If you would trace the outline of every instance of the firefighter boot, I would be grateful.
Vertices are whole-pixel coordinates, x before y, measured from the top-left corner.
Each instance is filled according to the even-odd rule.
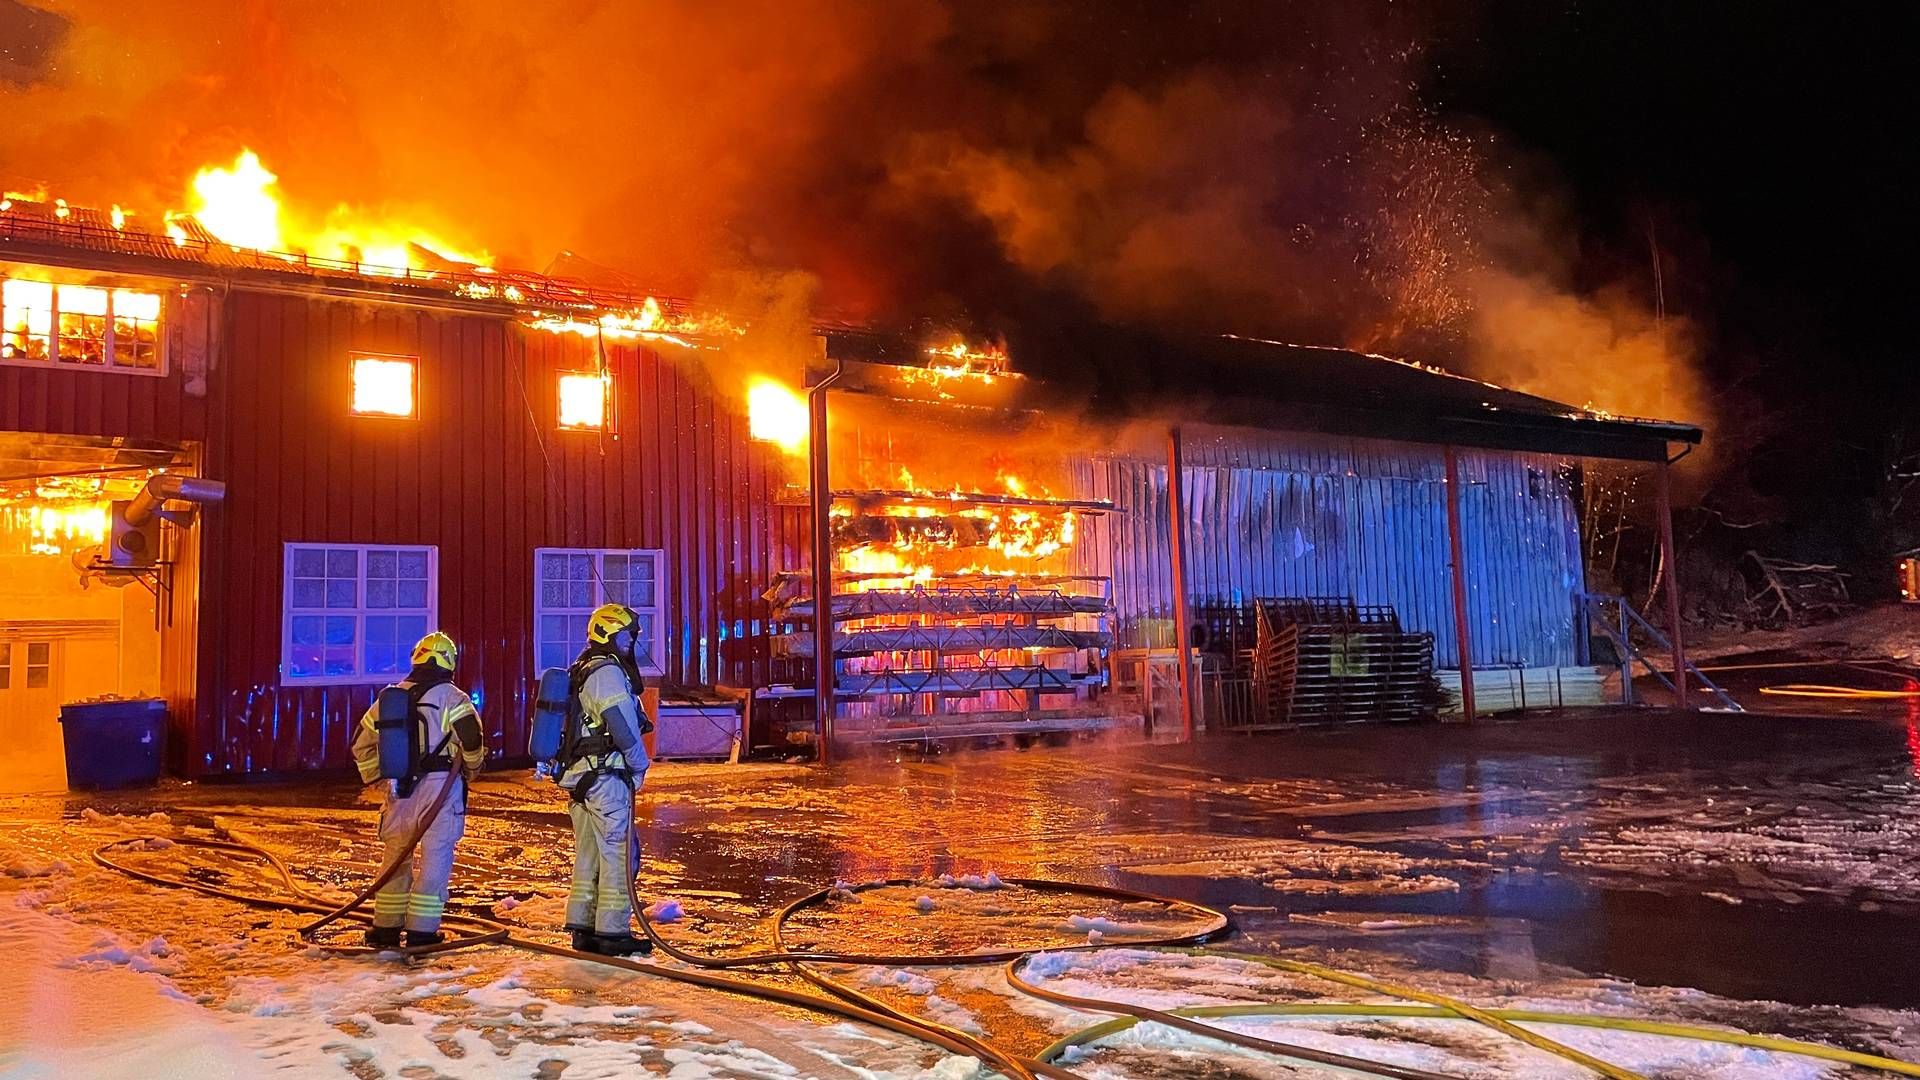
[[[365,939],[367,946],[377,950],[398,949],[401,945],[402,931],[400,927],[388,927],[374,926],[367,929]]]
[[[410,949],[442,944],[445,939],[443,934],[438,931],[425,931],[407,930],[405,937],[405,946]]]
[[[653,943],[649,940],[636,938],[627,932],[620,934],[595,934],[594,951],[602,955],[620,957],[639,955],[643,956],[648,955],[653,951]]]
[[[567,929],[571,932],[571,947],[575,952],[596,953],[596,935],[591,929],[569,926]]]

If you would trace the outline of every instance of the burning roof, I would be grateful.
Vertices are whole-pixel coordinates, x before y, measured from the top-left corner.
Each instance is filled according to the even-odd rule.
[[[318,286],[393,293],[455,305],[514,309],[553,323],[547,329],[599,329],[638,336],[699,333],[695,318],[685,301],[606,289],[576,280],[511,269],[498,269],[443,256],[417,244],[407,245],[407,265],[244,247],[224,241],[192,214],[167,214],[161,232],[142,227],[116,207],[106,210],[68,205],[63,201],[12,196],[0,200],[0,257],[33,262],[184,276],[208,273],[300,281]]]

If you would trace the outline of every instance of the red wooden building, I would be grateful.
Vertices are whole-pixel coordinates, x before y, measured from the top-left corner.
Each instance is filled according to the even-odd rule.
[[[184,220],[177,237],[141,232],[87,210],[31,203],[0,205],[0,734],[0,749],[57,739],[57,704],[101,693],[164,697],[172,707],[171,769],[195,778],[345,766],[353,723],[429,627],[453,634],[496,755],[519,755],[534,674],[578,649],[588,611],[608,598],[635,606],[649,629],[649,672],[669,687],[762,689],[789,716],[812,697],[810,652],[763,595],[781,574],[808,569],[809,523],[803,464],[749,433],[745,389],[718,336],[702,337],[688,311],[557,279],[456,265],[403,271],[230,248]],[[1222,628],[1274,601],[1325,600],[1392,619],[1470,699],[1477,668],[1526,694],[1591,668],[1572,461],[1594,456],[1647,462],[1664,476],[1671,446],[1701,439],[1691,425],[1616,419],[1375,356],[1222,338],[1219,370],[1263,372],[1235,406],[1188,410],[1185,452],[1077,444],[1048,497],[984,494],[978,478],[1016,426],[995,421],[982,451],[932,439],[919,418],[950,414],[942,391],[903,409],[890,389],[867,421],[837,428],[831,490],[901,536],[894,465],[912,464],[943,514],[969,526],[1011,504],[1023,515],[1086,515],[1075,546],[1026,567],[1100,583],[1098,612],[1068,605],[1077,622],[1013,633],[990,618],[909,650],[995,667],[992,649],[1027,650],[1021,683],[1000,670],[857,673],[870,701],[979,694],[991,674],[1030,720],[1057,682],[1103,694],[1125,651],[1147,669],[1172,659],[1189,612],[1209,611]],[[161,469],[223,482],[224,498],[169,510],[146,561],[126,566],[111,500],[132,500]],[[1181,685],[1182,712],[1248,693],[1235,646]],[[1040,657],[1052,647],[1099,654],[1069,672]],[[883,388],[929,373],[887,366]],[[1232,726],[1233,709],[1211,705],[1205,724]],[[1192,356],[1162,365],[1178,380],[1194,367]]]
[[[34,681],[69,699],[89,690],[158,691],[172,706],[171,768],[195,777],[345,765],[351,728],[378,688],[405,667],[407,643],[428,627],[445,628],[462,646],[460,677],[479,700],[495,751],[525,746],[526,696],[536,670],[577,650],[586,612],[609,596],[631,602],[650,622],[652,673],[669,683],[747,685],[764,679],[765,639],[752,633],[773,551],[772,486],[780,484],[780,451],[749,440],[738,394],[719,392],[697,346],[587,330],[599,312],[641,302],[527,275],[389,273],[233,251],[196,232],[182,241],[122,230],[89,211],[16,204],[0,216],[0,278],[8,324],[0,328],[0,482],[13,480],[14,518],[37,544],[49,498],[169,467],[226,482],[225,498],[163,529],[162,565],[127,591],[157,587],[157,598],[113,630],[127,636],[153,607],[159,642],[151,669],[107,683],[60,637],[16,643],[47,661]],[[534,329],[536,308],[552,323],[579,315],[572,329]],[[49,584],[48,599],[82,603]],[[0,628],[25,616],[0,610]]]

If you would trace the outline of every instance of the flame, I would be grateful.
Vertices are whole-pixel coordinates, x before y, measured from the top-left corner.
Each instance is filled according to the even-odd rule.
[[[211,166],[198,170],[190,185],[191,216],[210,233],[236,250],[248,249],[285,256],[300,255],[354,264],[359,272],[400,276],[412,270],[434,271],[440,263],[483,264],[491,260],[485,252],[467,252],[416,226],[392,222],[366,222],[358,212],[343,203],[335,206],[318,226],[300,231],[285,219],[276,176],[252,149],[243,149],[230,167]],[[183,245],[187,234],[175,224],[176,213],[167,213],[167,234]]]
[[[717,318],[700,319],[690,314],[668,312],[655,297],[648,296],[638,309],[605,312],[596,319],[583,319],[571,314],[549,315],[535,312],[529,326],[553,333],[571,333],[591,338],[600,337],[626,341],[644,340],[669,342],[690,348],[694,346],[684,335],[731,331],[737,333],[738,329]],[[466,295],[479,297],[488,294],[489,286],[485,283],[474,282],[462,290]]]
[[[196,220],[216,237],[233,247],[278,252],[285,248],[280,225],[280,203],[273,190],[278,178],[265,168],[257,154],[250,149],[243,149],[231,168],[209,167],[199,170],[191,182],[192,212]]]
[[[165,231],[177,246],[185,246],[189,240],[186,230],[179,222],[180,215],[173,211],[167,211],[164,215],[163,219]]]
[[[774,443],[788,454],[799,455],[807,450],[810,428],[810,417],[806,400],[785,385],[771,378],[761,376],[750,379],[747,393],[749,432],[754,439]]]
[[[1040,571],[1037,564],[1072,547],[1077,535],[1077,514],[1071,507],[996,503],[982,499],[999,493],[933,490],[916,484],[910,471],[902,467],[897,476],[912,500],[888,500],[853,508],[833,507],[842,570],[871,575],[891,575],[918,580],[931,576],[975,575],[1016,576]],[[992,566],[976,562],[961,568],[933,566],[950,561],[947,554],[983,550],[996,554],[1009,565]],[[1050,498],[1050,494],[1031,495],[1027,481],[1004,471],[997,478],[1006,495],[1016,498]]]
[[[117,204],[113,204],[111,208],[110,217],[112,227],[116,230],[120,230],[124,229],[126,218],[126,212]]]

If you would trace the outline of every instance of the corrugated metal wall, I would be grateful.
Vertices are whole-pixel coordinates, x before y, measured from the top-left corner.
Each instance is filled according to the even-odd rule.
[[[1434,633],[1438,666],[1458,667],[1448,551],[1443,456],[1439,447],[1309,435],[1270,435],[1185,428],[1184,469],[1190,593],[1194,599],[1238,601],[1261,596],[1344,596],[1362,604],[1392,604],[1407,628]],[[1464,556],[1469,568],[1469,619],[1475,666],[1571,664],[1575,656],[1572,596],[1583,580],[1575,509],[1557,459],[1536,455],[1462,449],[1460,456]],[[1092,494],[1118,504],[1111,523],[1117,630],[1128,646],[1172,645],[1165,461],[1115,457],[1093,473]]]
[[[211,688],[190,770],[208,773],[306,769],[347,763],[351,729],[377,688],[279,686],[283,542],[435,544],[439,546],[439,620],[463,647],[459,679],[479,696],[491,746],[517,755],[523,748],[532,662],[533,550],[540,546],[661,548],[667,552],[668,682],[745,684],[761,677],[768,661],[757,592],[771,565],[771,490],[779,484],[777,453],[748,440],[745,417],[713,388],[692,351],[607,343],[619,437],[556,430],[555,379],[560,370],[594,370],[598,360],[592,339],[527,330],[493,317],[434,313],[400,306],[237,292],[227,302],[225,378],[218,381],[208,472],[230,483],[227,503],[209,515],[201,668]],[[348,355],[357,350],[418,356],[419,406],[412,420],[354,417],[349,412]]]

